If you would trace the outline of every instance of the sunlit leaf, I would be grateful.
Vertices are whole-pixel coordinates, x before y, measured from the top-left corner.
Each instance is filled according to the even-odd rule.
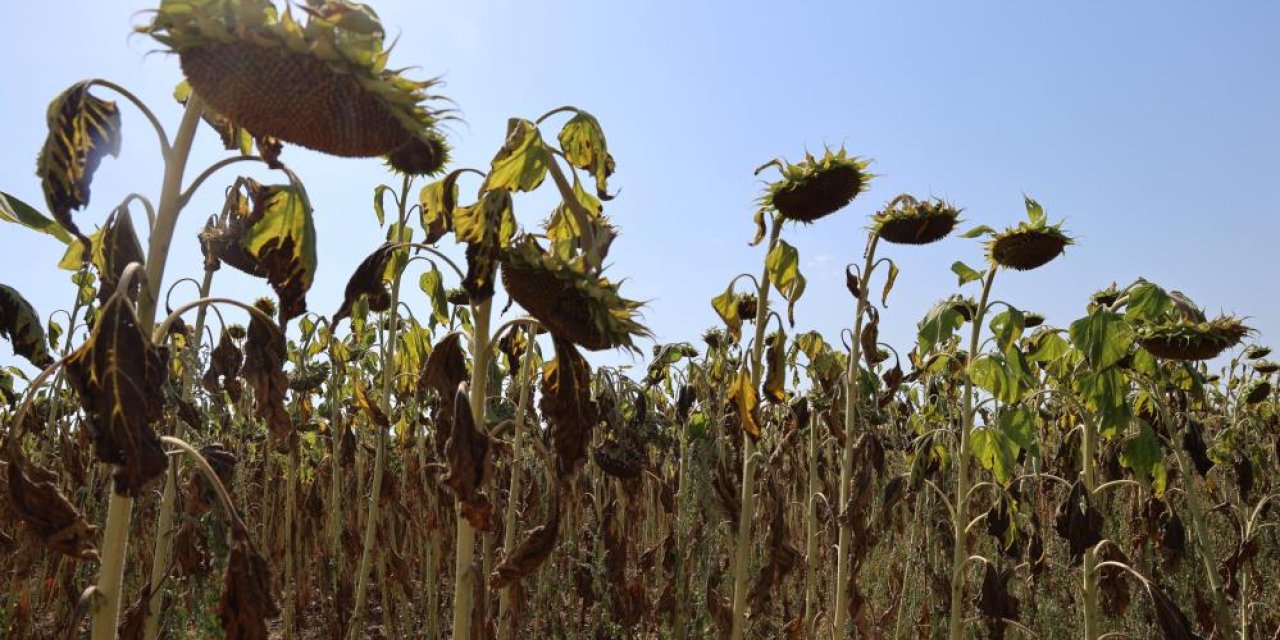
[[[1131,469],[1141,482],[1148,484],[1157,496],[1163,495],[1167,482],[1167,469],[1164,463],[1164,452],[1156,435],[1149,424],[1144,420],[1137,420],[1139,427],[1138,432],[1125,439],[1120,458],[1121,464]]]
[[[771,343],[769,344],[766,359],[767,364],[765,380],[762,391],[765,399],[774,403],[782,403],[785,399],[786,347],[786,335],[780,330],[770,336]]]
[[[738,342],[741,337],[741,330],[743,321],[738,312],[737,297],[731,284],[723,293],[711,299],[711,303],[713,308],[724,322],[734,343]]]
[[[951,267],[952,272],[958,276],[959,286],[962,286],[970,282],[981,280],[984,275],[960,261],[955,261]]]
[[[744,432],[754,440],[758,441],[762,434],[757,414],[759,401],[745,362],[728,392],[728,397],[737,420]]]
[[[895,262],[889,262],[889,270],[883,287],[881,301],[883,306],[887,308],[887,298],[893,288],[899,273],[899,268]]]
[[[607,178],[614,171],[614,159],[608,152],[604,134],[596,118],[588,113],[580,111],[565,124],[558,137],[565,158],[571,165],[589,172],[595,179],[597,196],[603,199],[608,199]]]
[[[72,236],[58,223],[42,214],[26,203],[7,193],[0,192],[0,220],[17,224],[52,236],[65,244],[71,242]]]
[[[1098,307],[1088,316],[1072,323],[1069,332],[1073,345],[1084,353],[1094,371],[1101,371],[1117,363],[1127,355],[1134,339],[1133,331],[1120,315],[1105,309]]]
[[[92,178],[104,154],[118,155],[121,143],[119,110],[114,102],[101,100],[89,93],[91,82],[80,82],[67,89],[50,104],[47,113],[48,134],[37,160],[37,173],[41,179],[45,198],[54,219],[74,235],[83,238],[71,217],[71,212],[88,205]]]
[[[483,190],[530,191],[537,188],[544,180],[548,169],[548,164],[553,161],[544,143],[537,126],[531,121],[515,118],[508,120],[507,135],[503,146],[493,159],[490,170]]]
[[[949,340],[964,323],[964,319],[949,300],[944,300],[932,307],[918,326],[917,345],[921,356],[930,354],[936,346]]]
[[[804,292],[806,285],[806,280],[799,270],[800,260],[798,250],[784,241],[779,240],[766,258],[766,267],[770,280],[775,288],[788,302],[788,319],[794,327],[794,306]]]
[[[419,279],[419,287],[428,297],[430,301],[432,312],[430,319],[432,326],[447,325],[449,318],[448,304],[442,275],[438,268],[433,265],[431,269],[423,273]]]

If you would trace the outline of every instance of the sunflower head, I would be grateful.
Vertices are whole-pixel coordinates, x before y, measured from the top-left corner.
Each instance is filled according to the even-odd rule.
[[[886,208],[873,217],[873,229],[881,239],[897,244],[921,245],[935,242],[947,236],[954,228],[957,223],[960,210],[940,199],[920,201],[907,194],[902,194],[893,199]]]
[[[641,303],[623,298],[618,294],[618,285],[589,271],[584,256],[557,250],[545,251],[531,235],[515,241],[505,253],[502,262],[502,281],[510,296],[553,334],[593,351],[614,348],[636,349],[634,338],[652,335],[636,318]]]
[[[1046,264],[1063,253],[1067,245],[1073,244],[1073,239],[1066,235],[1061,228],[1062,224],[1049,225],[1043,208],[1034,200],[1025,197],[1025,202],[1028,220],[998,233],[992,233],[987,245],[989,260],[993,263],[1004,267],[1023,271],[1035,269]]]
[[[1266,357],[1273,351],[1269,347],[1255,344],[1246,348],[1243,355],[1248,359],[1255,360],[1261,359]]]
[[[1167,321],[1140,325],[1137,331],[1139,344],[1153,355],[1173,360],[1189,361],[1210,359],[1235,346],[1252,330],[1238,318],[1224,315],[1212,320],[1198,321],[1170,317]]]
[[[867,188],[871,175],[867,171],[868,161],[855,157],[850,157],[843,148],[834,153],[829,148],[820,159],[808,153],[803,161],[793,164],[782,161],[774,161],[758,169],[757,173],[769,166],[778,166],[782,175],[781,179],[769,185],[761,199],[761,204],[775,210],[786,219],[810,223],[833,213],[848,205],[856,196]]]
[[[1272,390],[1272,386],[1270,382],[1264,379],[1260,379],[1253,381],[1247,385],[1242,393],[1242,398],[1245,403],[1250,405],[1257,404],[1261,402],[1271,395]]]
[[[430,131],[423,135],[411,137],[405,144],[387,156],[387,164],[394,170],[402,175],[419,176],[434,176],[441,172],[450,158],[450,148],[444,138],[437,131]]]
[[[194,0],[182,2],[162,2],[151,23],[138,28],[177,53],[190,86],[215,112],[256,135],[267,136],[337,156],[362,157],[389,155],[432,133],[443,112],[424,106],[436,81],[412,81],[386,68],[389,52],[384,46],[384,30],[376,14],[366,6],[343,0],[312,2],[300,7],[308,14],[304,21],[295,20],[289,5],[282,14],[270,0]]]

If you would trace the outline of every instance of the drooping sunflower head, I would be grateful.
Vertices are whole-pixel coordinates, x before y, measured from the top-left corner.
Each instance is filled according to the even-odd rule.
[[[413,136],[402,146],[387,156],[387,164],[394,170],[402,175],[419,176],[433,176],[439,174],[448,162],[450,157],[450,148],[443,136],[435,131],[429,131],[420,136]]]
[[[1035,269],[1046,264],[1063,253],[1066,246],[1073,244],[1073,240],[1061,230],[1062,222],[1051,226],[1043,209],[1034,199],[1024,197],[1027,213],[1027,220],[1002,232],[992,234],[987,244],[989,260],[993,263],[1004,267],[1022,271]]]
[[[1170,318],[1167,322],[1143,324],[1137,328],[1138,341],[1141,346],[1154,355],[1168,359],[1185,361],[1210,359],[1235,346],[1251,331],[1239,318],[1223,315],[1213,320],[1203,321]]]
[[[897,244],[922,245],[936,242],[951,233],[957,223],[960,210],[940,199],[920,201],[907,194],[902,194],[893,199],[886,208],[873,217],[873,229],[881,239]]]
[[[428,140],[443,112],[425,106],[436,80],[414,81],[386,68],[389,53],[384,46],[384,30],[376,14],[369,7],[344,0],[329,0],[300,7],[308,14],[304,23],[294,19],[291,5],[281,13],[270,0],[164,0],[150,24],[138,28],[178,53],[184,74],[195,93],[219,114],[256,135],[267,136],[337,156],[358,157],[387,156],[405,148],[415,140]]]
[[[868,162],[858,157],[850,157],[843,148],[834,153],[829,148],[820,159],[808,153],[803,161],[793,164],[782,161],[774,161],[758,169],[757,173],[769,166],[777,166],[782,174],[781,179],[770,184],[761,199],[761,204],[774,209],[786,219],[810,223],[833,213],[848,205],[858,194],[865,191],[872,176],[867,170]]]
[[[583,348],[594,351],[615,348],[637,349],[633,341],[637,337],[648,337],[652,334],[636,320],[641,303],[623,298],[618,294],[618,285],[590,272],[582,255],[563,255],[559,252],[544,250],[532,236],[526,236],[515,241],[505,253],[502,262],[502,281],[510,296],[552,333]]]

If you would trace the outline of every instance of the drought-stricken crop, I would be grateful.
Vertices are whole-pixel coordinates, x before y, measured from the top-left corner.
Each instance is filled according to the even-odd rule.
[[[130,91],[107,80],[79,81],[53,99],[37,164],[44,208],[0,192],[6,233],[43,233],[65,245],[66,309],[42,316],[17,289],[0,284],[0,331],[16,358],[0,371],[0,557],[0,634],[14,638],[749,638],[1270,638],[1278,632],[1276,475],[1279,450],[1275,362],[1239,317],[1209,317],[1182,293],[1145,280],[1098,290],[1065,329],[997,293],[996,283],[1069,259],[1074,237],[1027,196],[1024,221],[1003,231],[968,224],[952,202],[897,194],[866,221],[866,246],[845,270],[852,315],[839,337],[806,330],[795,305],[807,289],[799,248],[783,238],[795,225],[849,226],[840,210],[874,196],[868,162],[841,149],[765,164],[752,244],[762,252],[760,273],[735,275],[709,305],[722,321],[694,341],[653,344],[640,311],[605,265],[617,233],[605,212],[615,166],[601,121],[575,106],[510,120],[488,167],[455,167],[440,123],[456,116],[431,80],[412,80],[391,69],[385,29],[369,7],[336,0],[279,8],[267,0],[166,0],[140,29],[174,53],[184,76],[174,92],[184,116],[170,128]],[[386,159],[391,185],[365,185],[386,239],[352,270],[340,307],[326,315],[307,306],[318,263],[312,201],[288,156],[296,146],[340,157]],[[965,226],[950,277],[959,280],[919,321],[915,344],[892,346],[879,338],[894,285],[914,246],[940,242]],[[121,152],[121,108],[138,110],[156,135],[165,172],[158,195],[132,194],[113,207],[88,206],[97,168]],[[216,274],[225,266],[266,281],[275,295],[247,302],[213,295]],[[186,165],[196,136],[220,138],[228,155],[197,173]],[[203,273],[175,280],[164,267],[175,245],[203,252]],[[642,372],[591,365],[593,351],[651,352]],[[191,212],[194,193],[224,185],[219,210]],[[528,193],[543,190],[559,202],[545,217],[524,211]],[[238,163],[262,164],[275,181],[223,175]],[[179,301],[183,281],[199,292]]]

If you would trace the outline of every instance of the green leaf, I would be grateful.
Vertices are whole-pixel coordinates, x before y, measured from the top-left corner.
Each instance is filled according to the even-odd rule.
[[[969,443],[971,452],[985,469],[991,472],[1001,484],[1009,482],[1013,477],[1017,453],[1014,444],[1002,433],[995,427],[988,426],[976,429],[970,434]]]
[[[0,335],[7,337],[13,346],[14,353],[25,358],[37,367],[43,368],[54,362],[48,351],[41,319],[29,302],[16,290],[10,287],[0,284]]]
[[[1008,404],[1016,402],[1021,397],[1021,385],[1018,376],[1012,371],[1003,357],[988,354],[977,358],[969,365],[969,376],[973,384],[989,392],[999,401]]]
[[[383,199],[387,192],[391,192],[391,188],[386,185],[379,185],[375,188],[374,195],[374,208],[376,216],[380,226],[385,225],[385,212]],[[423,188],[424,193],[430,186],[429,184],[428,187]]]
[[[76,83],[58,96],[50,105],[47,112],[48,133],[37,160],[37,173],[41,179],[46,202],[55,220],[77,237],[82,236],[71,217],[71,211],[89,205],[91,180],[104,154],[118,156],[121,145],[121,122],[118,108],[114,102],[101,100],[89,93],[90,81]]]
[[[1128,291],[1128,299],[1125,310],[1125,319],[1131,322],[1161,322],[1174,308],[1174,303],[1167,291],[1157,285],[1147,282],[1141,282],[1131,287]]]
[[[614,170],[614,160],[608,152],[604,134],[596,118],[588,113],[579,111],[577,115],[568,121],[562,129],[558,137],[565,158],[571,165],[589,172],[595,179],[597,196],[602,199],[608,199],[607,178]]]
[[[1139,432],[1125,439],[1119,460],[1122,465],[1133,470],[1136,477],[1144,484],[1149,484],[1156,495],[1163,495],[1167,484],[1167,469],[1164,463],[1164,453],[1158,439],[1149,424],[1144,420],[1137,420]]]
[[[262,188],[257,197],[260,219],[250,227],[241,241],[242,246],[266,272],[266,278],[278,295],[281,303],[280,314],[283,323],[306,311],[305,296],[313,281],[317,266],[316,239],[312,215],[306,196],[299,186],[287,185],[269,185]]]
[[[1099,371],[1109,368],[1125,357],[1134,341],[1133,331],[1119,314],[1098,307],[1088,316],[1072,323],[1068,331],[1072,342],[1085,356],[1093,369]]]
[[[770,252],[766,258],[766,268],[768,276],[774,287],[788,302],[788,317],[790,324],[794,327],[794,306],[805,290],[806,280],[799,270],[800,260],[798,250],[780,239]]]
[[[889,271],[883,288],[881,301],[883,306],[887,309],[887,298],[894,285],[899,274],[899,269],[896,263],[889,261]]]
[[[995,233],[995,230],[989,226],[985,225],[981,225],[961,234],[961,237],[966,238],[975,238],[984,235],[990,235]]]
[[[431,302],[432,311],[430,322],[432,327],[439,325],[443,326],[448,324],[449,316],[445,289],[443,283],[443,277],[438,268],[433,265],[430,271],[423,272],[419,280],[420,289],[427,295]]]
[[[63,227],[53,220],[45,216],[24,202],[9,194],[0,191],[0,220],[18,224],[49,235],[66,244],[70,243],[72,238]]]
[[[1002,412],[997,420],[997,424],[1003,434],[1020,449],[1034,450],[1036,442],[1036,412],[1024,406],[1019,406]]]
[[[971,268],[961,261],[955,261],[951,267],[952,272],[958,276],[959,282],[959,286],[963,286],[970,282],[982,280],[983,274]]]
[[[1073,388],[1085,402],[1087,408],[1095,414],[1098,419],[1100,428],[1099,432],[1106,437],[1113,438],[1120,434],[1127,426],[1132,414],[1127,400],[1128,386],[1126,377],[1121,369],[1113,367],[1100,372],[1089,370],[1079,372],[1072,381]]]
[[[484,190],[530,191],[537,188],[545,179],[549,163],[553,161],[544,143],[537,126],[531,121],[513,118],[508,121],[507,136],[504,145],[495,156],[491,164],[491,169],[485,182]]]
[[[1029,341],[1034,340],[1033,349],[1027,356],[1028,361],[1046,363],[1057,360],[1066,354],[1071,348],[1070,344],[1055,331],[1047,331],[1032,337]]]
[[[1014,346],[1021,337],[1025,327],[1025,315],[1020,310],[1010,307],[1003,312],[993,317],[989,324],[995,338],[997,346],[1002,352]]]
[[[1045,225],[1047,221],[1047,217],[1041,205],[1033,199],[1024,195],[1026,211],[1031,226],[1036,227],[1041,227]]]
[[[428,184],[420,190],[419,195],[421,224],[426,235],[424,242],[428,244],[434,244],[453,228],[453,214],[456,206],[458,194],[457,181],[463,171],[455,170],[442,179]]]
[[[921,357],[928,355],[937,345],[947,341],[964,323],[964,319],[954,308],[950,300],[944,300],[935,305],[918,325],[918,333],[917,344]]]

